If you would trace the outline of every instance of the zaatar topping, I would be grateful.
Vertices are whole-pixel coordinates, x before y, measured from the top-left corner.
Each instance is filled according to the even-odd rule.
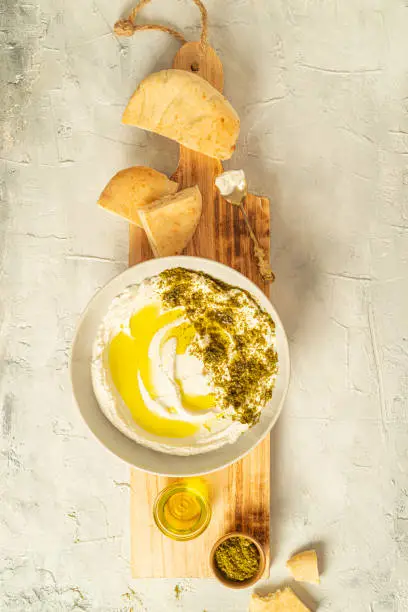
[[[223,576],[229,580],[238,582],[242,582],[253,577],[259,569],[260,559],[259,551],[253,542],[246,538],[241,536],[233,536],[221,543],[217,548],[215,552],[215,562],[217,567]]]
[[[252,426],[259,420],[260,410],[271,397],[278,366],[278,358],[274,348],[275,325],[270,315],[263,310],[249,292],[218,280],[202,272],[197,272],[181,268],[174,268],[163,271],[159,276],[159,284],[163,304],[169,308],[184,307],[186,315],[196,330],[198,337],[192,344],[191,350],[202,362],[214,386],[218,405],[221,411],[230,415],[233,419]]]

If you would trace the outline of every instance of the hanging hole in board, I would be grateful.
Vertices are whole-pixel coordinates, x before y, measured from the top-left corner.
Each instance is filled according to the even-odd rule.
[[[198,62],[193,62],[190,67],[191,71],[194,72],[198,72],[199,70],[199,66]]]

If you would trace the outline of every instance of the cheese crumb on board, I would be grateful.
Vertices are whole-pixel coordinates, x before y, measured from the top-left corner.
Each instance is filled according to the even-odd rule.
[[[274,593],[270,593],[265,596],[261,596],[254,593],[252,595],[249,608],[249,612],[310,612],[310,609],[303,604],[289,587],[288,587],[283,590],[278,590]]]
[[[317,555],[315,550],[308,550],[299,553],[293,556],[288,560],[286,565],[295,580],[315,584],[320,584]]]

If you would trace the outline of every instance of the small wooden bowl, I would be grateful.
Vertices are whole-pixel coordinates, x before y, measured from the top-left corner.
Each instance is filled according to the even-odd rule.
[[[217,540],[212,548],[210,555],[210,566],[214,575],[224,586],[235,589],[242,589],[247,588],[255,584],[262,576],[265,569],[266,562],[265,553],[261,544],[253,537],[244,533],[236,532],[230,532]],[[215,559],[215,552],[219,545],[231,537],[242,537],[252,542],[256,547],[260,555],[258,571],[250,578],[244,581],[231,581],[222,574],[218,568]]]

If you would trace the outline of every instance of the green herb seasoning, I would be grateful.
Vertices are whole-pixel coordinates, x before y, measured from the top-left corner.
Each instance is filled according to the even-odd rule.
[[[220,544],[215,552],[215,562],[217,567],[223,576],[229,580],[240,582],[248,580],[254,576],[259,569],[260,561],[260,555],[258,550],[254,543],[244,537],[238,536],[233,536]]]
[[[221,412],[244,424],[253,425],[259,420],[260,411],[271,397],[278,367],[278,358],[274,349],[275,327],[273,320],[247,291],[227,284],[201,272],[197,272],[181,268],[164,270],[159,276],[159,285],[165,306],[169,308],[184,307],[187,317],[197,331],[198,339],[192,345],[192,353],[200,358],[214,386],[218,405]]]

